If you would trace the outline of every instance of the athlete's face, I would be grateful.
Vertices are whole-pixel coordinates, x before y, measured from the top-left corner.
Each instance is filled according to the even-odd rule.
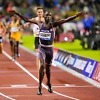
[[[48,24],[52,19],[52,14],[50,12],[46,12],[44,16],[45,18],[45,20]]]
[[[39,17],[43,17],[43,13],[44,15],[43,10],[44,9],[38,9],[37,12],[37,16]]]
[[[16,16],[12,16],[11,19],[13,21],[17,20],[16,19]]]

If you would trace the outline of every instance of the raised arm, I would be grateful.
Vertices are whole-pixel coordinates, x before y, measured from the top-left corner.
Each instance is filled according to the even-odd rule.
[[[30,22],[25,22],[27,23],[23,24],[24,28],[28,28],[31,24]],[[34,19],[36,18],[32,18],[28,20],[33,21],[36,20]]]
[[[56,27],[64,23],[72,20],[78,17],[83,15],[85,13],[82,12],[77,13],[76,15],[69,17],[65,19],[62,19],[58,21],[52,23],[54,28],[55,27]]]
[[[22,15],[17,12],[13,10],[9,11],[9,13],[10,13],[18,15],[18,16],[22,19],[27,22],[33,23],[38,25],[38,22],[34,19],[35,20],[31,20]]]

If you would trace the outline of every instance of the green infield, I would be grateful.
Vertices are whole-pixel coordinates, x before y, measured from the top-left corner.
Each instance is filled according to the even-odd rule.
[[[78,55],[93,59],[100,62],[100,50],[86,50],[81,47],[80,42],[79,40],[75,40],[74,42],[69,43],[69,42],[55,43],[54,42],[54,47],[57,48],[70,52]],[[34,50],[34,36],[29,34],[25,35],[24,34],[22,40],[23,42],[23,46],[24,46],[29,49],[32,50]]]

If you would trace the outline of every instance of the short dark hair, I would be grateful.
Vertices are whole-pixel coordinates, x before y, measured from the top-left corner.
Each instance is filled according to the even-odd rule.
[[[47,11],[46,10],[45,15],[51,15],[52,17],[52,13],[49,11]]]

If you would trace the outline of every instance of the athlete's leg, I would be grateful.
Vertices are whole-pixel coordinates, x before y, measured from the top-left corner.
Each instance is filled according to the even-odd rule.
[[[14,51],[13,42],[14,41],[10,40],[10,45],[12,54]]]
[[[3,40],[1,36],[0,39],[0,53],[2,54],[3,42],[2,44]]]
[[[39,74],[40,63],[39,54],[39,50],[38,49],[34,50],[36,51],[36,65],[38,73],[39,76]]]
[[[39,48],[38,50],[39,44],[39,37],[35,37],[34,43],[35,47],[36,55],[36,62],[37,72],[38,70],[39,71],[39,69],[40,65],[39,54]],[[39,74],[40,73],[38,71],[38,73],[38,76]]]
[[[45,61],[44,63],[45,59],[45,54],[43,50],[41,49],[40,53],[39,51],[40,58],[40,62],[39,75],[39,86],[37,94],[40,95],[42,95],[42,90],[41,92],[42,87],[42,83],[44,76],[45,65],[44,67]]]
[[[44,76],[44,65],[41,64],[39,71],[39,86],[37,94],[40,95],[42,95],[42,90],[41,92],[42,87],[42,83]]]
[[[46,73],[47,79],[47,83],[46,83],[48,87],[48,91],[51,93],[53,92],[50,79],[51,78],[51,74],[50,65],[46,65]]]
[[[2,54],[2,43],[0,41],[0,54]]]
[[[16,41],[16,53],[17,57],[20,57],[19,50],[19,41]]]
[[[53,92],[50,79],[51,77],[51,70],[50,69],[52,61],[53,55],[53,49],[52,48],[48,48],[50,49],[46,51],[48,51],[46,54],[46,61],[44,62],[46,62],[45,66],[46,70],[47,82],[48,90],[51,94]]]
[[[11,52],[12,58],[14,55],[14,46],[13,39],[11,38],[9,38],[9,40]]]
[[[16,59],[16,44],[17,44],[15,40],[16,39],[12,39],[12,43],[13,55],[13,59]]]

